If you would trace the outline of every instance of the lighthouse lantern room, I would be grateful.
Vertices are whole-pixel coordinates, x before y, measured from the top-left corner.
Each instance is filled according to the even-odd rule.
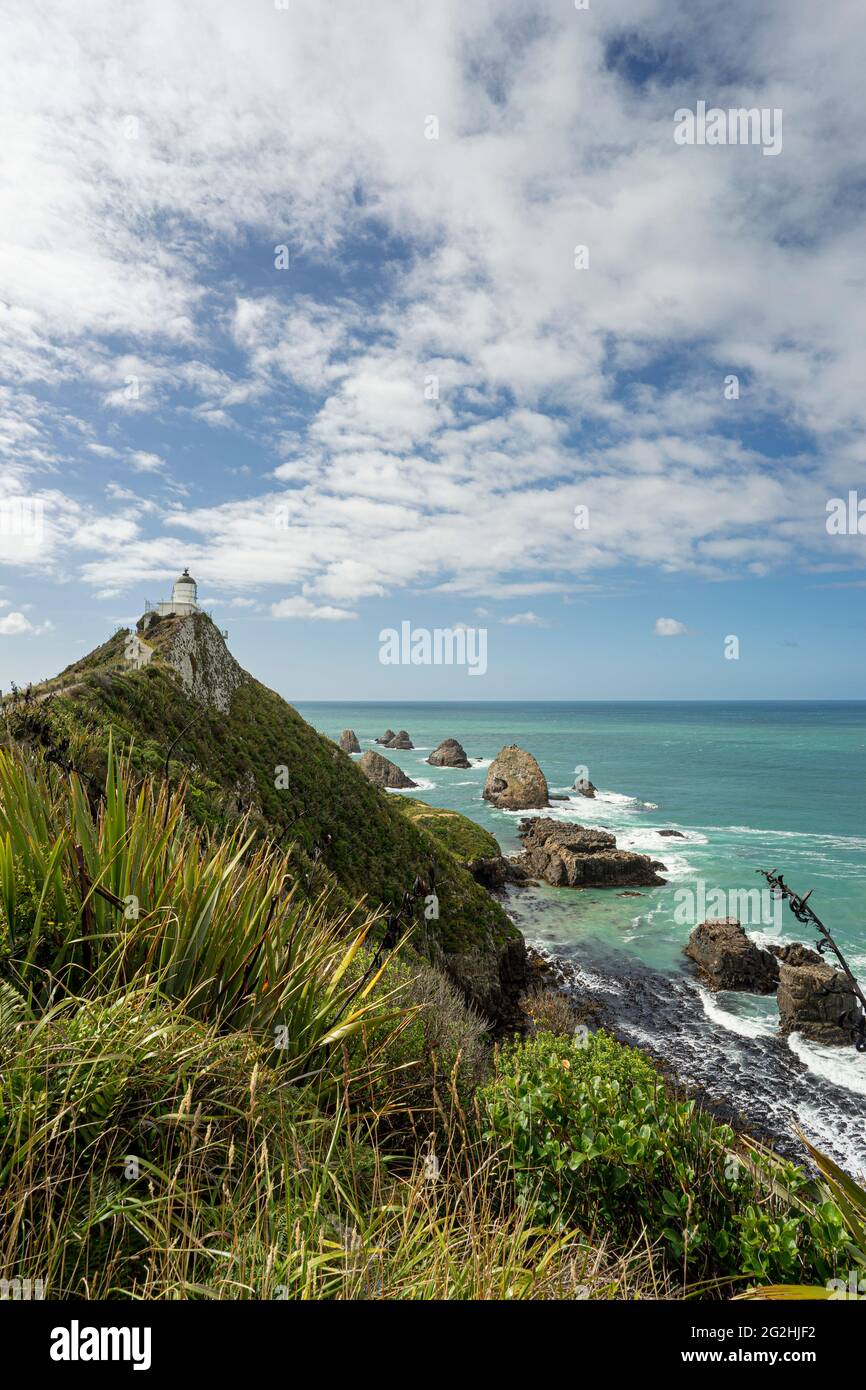
[[[188,569],[184,569],[183,573],[175,580],[172,590],[171,600],[160,602],[156,609],[158,616],[185,616],[200,611],[197,599],[197,583],[190,575]]]

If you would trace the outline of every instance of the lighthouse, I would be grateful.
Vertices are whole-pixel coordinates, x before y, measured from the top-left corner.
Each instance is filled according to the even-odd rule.
[[[158,616],[186,616],[200,611],[197,600],[197,583],[190,575],[188,569],[184,569],[183,573],[175,581],[173,585],[171,600],[160,602],[156,609]]]

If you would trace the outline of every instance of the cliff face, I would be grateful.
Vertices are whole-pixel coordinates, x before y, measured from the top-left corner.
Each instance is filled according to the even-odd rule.
[[[171,780],[187,779],[190,815],[217,830],[249,812],[262,833],[296,849],[299,883],[311,895],[330,890],[335,907],[353,911],[360,900],[393,911],[434,866],[439,916],[428,923],[428,943],[471,1002],[499,1027],[514,1019],[525,957],[523,939],[498,902],[483,889],[444,839],[402,812],[396,798],[372,785],[349,755],[306,723],[290,705],[241,668],[211,620],[202,613],[183,618],[146,616],[139,627],[154,656],[145,668],[134,670],[124,656],[126,634],[120,634],[64,674],[64,690],[21,712],[14,736],[60,751],[97,782],[102,779],[109,735],[129,753],[135,770],[162,775],[169,752]],[[458,838],[463,816],[448,827]]]
[[[166,658],[178,674],[187,692],[200,704],[211,705],[222,713],[228,714],[235,691],[245,678],[245,673],[229,652],[220,633],[204,615],[198,614],[180,620]]]
[[[188,616],[160,618],[148,612],[138,624],[139,635],[159,651],[161,658],[178,676],[184,689],[197,704],[212,707],[225,715],[230,712],[233,694],[248,677],[228,649],[221,633],[205,613],[196,613]]]

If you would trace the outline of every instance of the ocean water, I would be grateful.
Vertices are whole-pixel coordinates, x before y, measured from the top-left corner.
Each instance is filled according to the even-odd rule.
[[[529,940],[570,961],[602,994],[623,996],[621,1023],[634,1039],[669,1059],[680,1073],[756,1122],[763,1117],[776,1138],[798,1123],[852,1168],[866,1172],[866,1055],[779,1037],[775,999],[727,993],[712,995],[700,987],[682,951],[694,922],[731,911],[764,943],[812,940],[785,905],[771,899],[757,870],[778,870],[798,893],[812,889],[811,905],[836,937],[853,970],[866,978],[866,702],[464,703],[307,703],[297,706],[309,723],[332,738],[351,726],[365,749],[388,727],[408,729],[416,749],[386,754],[420,785],[410,795],[461,811],[493,832],[506,852],[517,850],[520,813],[499,812],[481,798],[488,766],[504,743],[515,743],[535,754],[554,794],[572,788],[576,768],[585,768],[599,792],[594,801],[575,794],[543,814],[613,831],[619,847],[647,853],[665,864],[666,886],[636,891],[540,889],[512,891],[508,908]],[[447,736],[458,738],[474,765],[468,770],[432,768],[423,760]],[[676,829],[684,838],[661,837],[661,829]]]

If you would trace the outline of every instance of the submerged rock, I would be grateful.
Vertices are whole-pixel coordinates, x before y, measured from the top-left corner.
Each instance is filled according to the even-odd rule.
[[[390,748],[401,750],[412,750],[414,746],[408,733],[406,730],[401,730],[387,742],[386,746]]]
[[[514,745],[504,746],[489,768],[483,796],[499,809],[514,810],[542,808],[549,804],[548,785],[541,769],[534,756]]]
[[[358,753],[361,751],[359,742],[354,731],[350,729],[345,729],[341,734],[339,740],[339,746],[348,753]]]
[[[468,769],[471,765],[461,744],[455,738],[445,738],[431,753],[426,761],[434,766]]]
[[[665,837],[685,839],[686,837],[684,833],[674,829],[662,829],[657,832],[661,837]]]
[[[615,838],[610,832],[590,829],[577,825],[545,818],[527,818],[520,823],[519,835],[524,846],[523,865],[526,872],[556,886],[589,887],[656,886],[664,883],[648,856],[617,849]]]
[[[826,1045],[850,1045],[854,1040],[860,1015],[860,1005],[845,974],[819,959],[819,962],[789,963],[783,960],[779,963],[778,998],[781,1031],[785,1034],[797,1032],[809,1040]],[[811,956],[818,954],[809,950]]]
[[[359,758],[358,765],[367,777],[376,785],[383,788],[401,789],[417,787],[417,783],[413,781],[395,764],[380,754],[372,750],[368,750]]]
[[[732,918],[707,919],[695,927],[684,951],[696,963],[703,978],[712,990],[742,990],[764,994],[775,992],[778,984],[779,968],[777,957],[772,951],[763,949],[750,940],[738,919]]]

